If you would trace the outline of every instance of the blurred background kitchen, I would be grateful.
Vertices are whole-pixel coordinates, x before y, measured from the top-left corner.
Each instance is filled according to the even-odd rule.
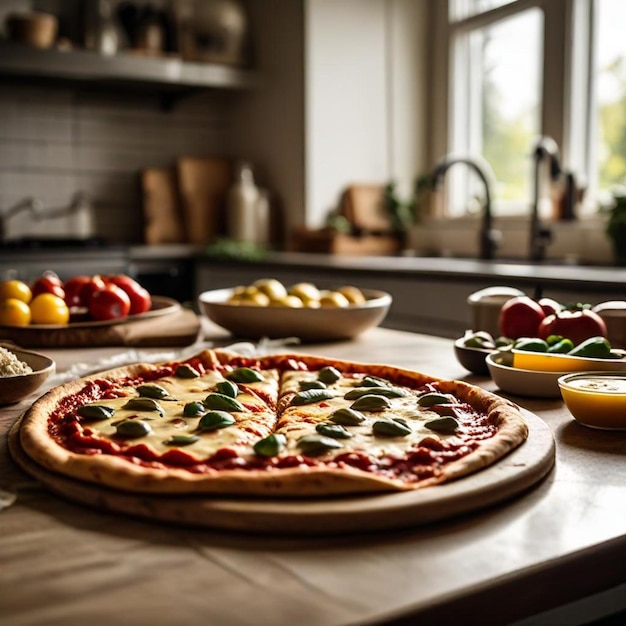
[[[484,259],[516,263],[599,266],[618,272],[626,245],[626,45],[619,26],[626,21],[626,4],[620,0],[344,0],[3,0],[0,4],[0,197],[2,256],[26,249],[106,249],[106,259],[132,265],[146,279],[183,285],[188,298],[197,286],[197,267],[190,268],[187,250],[244,257],[269,251],[317,253],[323,266],[326,255],[388,257]],[[14,257],[1,271],[17,271]]]

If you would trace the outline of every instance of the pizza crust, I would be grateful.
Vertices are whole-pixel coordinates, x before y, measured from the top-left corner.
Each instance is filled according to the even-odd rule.
[[[434,378],[418,372],[379,364],[363,364],[308,355],[286,354],[258,358],[258,363],[263,369],[280,368],[300,363],[312,370],[331,365],[346,373],[365,373],[387,379],[395,384],[414,388],[435,382],[444,393],[452,393],[461,401],[486,414],[499,427],[496,435],[481,442],[478,449],[459,459],[445,465],[436,475],[416,483],[411,483],[351,467],[307,466],[280,469],[246,470],[232,469],[207,473],[193,473],[181,468],[150,467],[119,456],[104,454],[92,455],[78,454],[61,446],[49,433],[49,417],[63,400],[79,392],[88,381],[99,379],[117,380],[129,377],[133,378],[155,370],[159,365],[138,364],[118,368],[77,380],[52,389],[38,400],[26,413],[21,424],[20,439],[24,451],[30,458],[51,471],[82,480],[129,492],[156,494],[227,494],[251,496],[332,496],[341,494],[407,491],[457,479],[490,466],[526,440],[528,428],[520,408],[507,400],[468,383]],[[208,368],[218,365],[227,366],[240,356],[225,351],[203,351],[196,358]]]

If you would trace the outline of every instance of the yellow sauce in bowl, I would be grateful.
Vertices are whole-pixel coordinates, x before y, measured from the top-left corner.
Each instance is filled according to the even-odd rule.
[[[573,416],[579,423],[593,428],[626,430],[626,375],[606,372],[584,372],[586,373],[570,374],[560,377],[558,381],[563,399],[567,407]]]
[[[562,372],[605,371],[626,371],[626,359],[607,359],[571,356],[566,354],[532,352],[513,349],[513,367],[523,369],[550,372]]]

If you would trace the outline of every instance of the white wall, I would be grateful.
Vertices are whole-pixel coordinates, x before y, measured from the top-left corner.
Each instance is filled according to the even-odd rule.
[[[428,4],[423,0],[307,0],[305,13],[306,165],[306,223],[312,227],[321,226],[328,214],[336,205],[343,189],[350,183],[385,183],[392,179],[407,188],[425,165],[426,142],[425,138],[426,110],[425,83],[428,73],[426,12]]]
[[[335,207],[342,188],[349,182],[385,182],[389,176],[389,117],[387,91],[387,56],[384,0],[307,0],[305,17],[306,139],[306,187],[307,225],[320,226],[330,210]]]

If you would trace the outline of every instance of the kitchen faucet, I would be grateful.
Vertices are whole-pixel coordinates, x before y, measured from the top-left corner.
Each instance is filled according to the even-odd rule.
[[[38,217],[43,208],[43,203],[38,198],[28,197],[19,201],[7,210],[0,213],[0,241],[4,240],[6,233],[6,224],[10,218],[25,211],[31,212],[35,220],[39,219]]]
[[[558,181],[563,173],[559,160],[559,152],[557,144],[551,137],[544,136],[539,138],[533,151],[534,173],[533,203],[531,209],[530,232],[530,261],[540,261],[545,259],[547,245],[552,240],[552,232],[549,226],[541,222],[539,212],[539,203],[541,195],[541,167],[544,159],[548,159],[550,181]]]
[[[433,171],[432,182],[433,189],[440,185],[450,167],[457,163],[462,163],[473,169],[484,185],[485,195],[479,241],[481,259],[488,260],[493,259],[501,237],[501,233],[493,229],[493,220],[491,202],[491,185],[495,178],[491,168],[485,160],[479,157],[468,158],[448,155],[439,162]]]
[[[6,225],[9,219],[22,212],[29,211],[32,215],[33,220],[37,222],[61,217],[70,216],[74,219],[73,227],[79,237],[86,238],[93,235],[94,225],[93,207],[89,195],[82,191],[78,191],[72,197],[68,205],[56,208],[44,209],[44,203],[38,198],[28,197],[21,200],[4,212],[0,212],[0,242],[6,238]]]

